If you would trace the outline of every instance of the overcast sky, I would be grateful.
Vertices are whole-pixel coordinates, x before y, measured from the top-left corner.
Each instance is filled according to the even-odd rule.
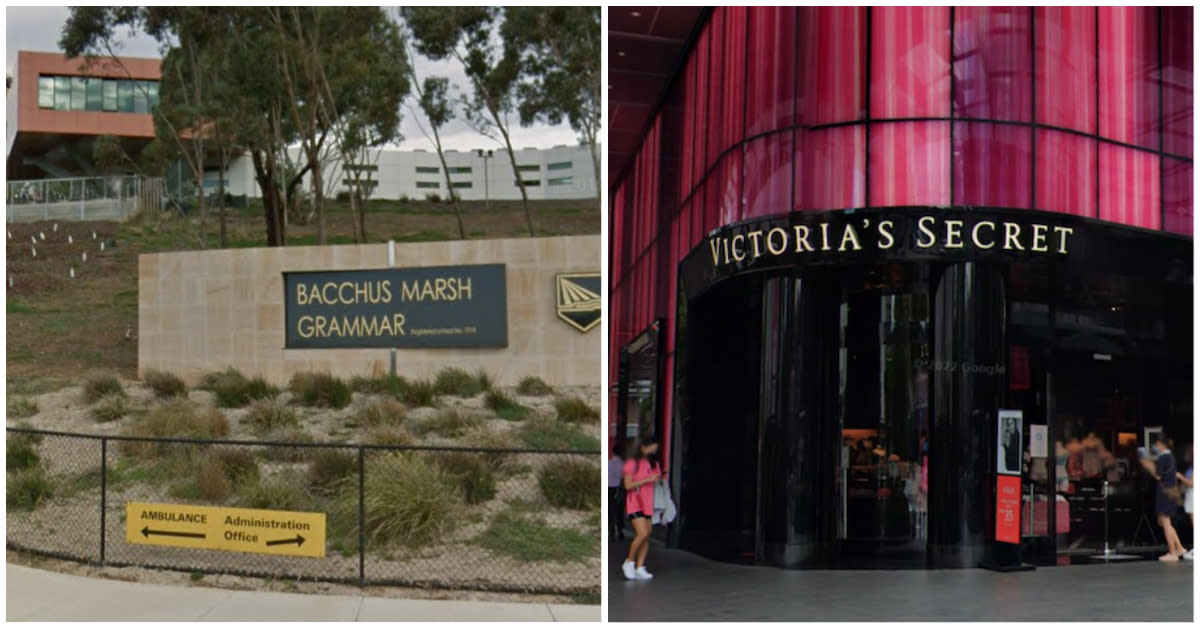
[[[57,42],[68,14],[67,7],[8,7],[6,11],[7,25],[6,68],[11,72],[16,62],[16,52],[20,50],[43,51],[59,51]],[[579,143],[576,134],[567,125],[555,126],[537,125],[525,128],[519,127],[514,116],[512,138],[514,148],[545,148],[560,144],[573,145]],[[469,150],[479,148],[498,148],[499,144],[474,132],[460,121],[454,121],[442,131],[443,146],[448,149]],[[415,62],[418,75],[423,78],[431,74],[447,76],[460,89],[467,89],[466,77],[453,61],[436,63],[418,57]],[[402,134],[405,139],[396,146],[402,149],[433,149],[432,141],[423,135],[412,111],[406,106],[403,111]],[[129,56],[160,57],[157,44],[147,36],[124,36],[121,54]]]

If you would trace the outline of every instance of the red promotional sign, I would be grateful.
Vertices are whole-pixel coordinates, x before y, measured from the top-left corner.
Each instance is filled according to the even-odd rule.
[[[997,475],[996,529],[996,541],[1015,544],[1020,543],[1021,480],[1020,476]]]

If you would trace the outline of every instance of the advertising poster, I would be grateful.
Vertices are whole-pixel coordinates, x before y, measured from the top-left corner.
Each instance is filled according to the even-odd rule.
[[[1021,479],[1019,476],[999,475],[997,479],[996,530],[996,541],[1005,543],[1020,544]]]
[[[1030,456],[1036,458],[1043,458],[1048,457],[1048,438],[1046,425],[1030,425]]]
[[[1000,410],[998,414],[997,447],[997,459],[996,472],[1001,475],[1015,475],[1020,476],[1023,455],[1022,444],[1022,410]]]

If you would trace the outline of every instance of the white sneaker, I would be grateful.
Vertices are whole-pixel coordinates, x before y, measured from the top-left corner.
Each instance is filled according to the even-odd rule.
[[[639,579],[635,571],[635,563],[632,561],[625,561],[622,565],[622,570],[624,577],[628,580],[634,580]]]
[[[1190,561],[1194,560],[1194,548],[1188,551],[1181,557],[1185,560]]]
[[[654,576],[646,570],[647,569],[644,566],[636,568],[635,573],[636,579],[641,580],[651,580]]]

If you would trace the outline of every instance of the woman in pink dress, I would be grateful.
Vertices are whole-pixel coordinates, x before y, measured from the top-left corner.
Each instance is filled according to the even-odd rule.
[[[654,577],[645,568],[654,511],[654,486],[657,481],[664,478],[657,460],[658,444],[654,438],[648,437],[639,440],[636,446],[626,459],[623,469],[623,485],[626,491],[626,499],[625,510],[635,534],[630,546],[626,561],[622,564],[622,572],[627,580],[648,580]]]

